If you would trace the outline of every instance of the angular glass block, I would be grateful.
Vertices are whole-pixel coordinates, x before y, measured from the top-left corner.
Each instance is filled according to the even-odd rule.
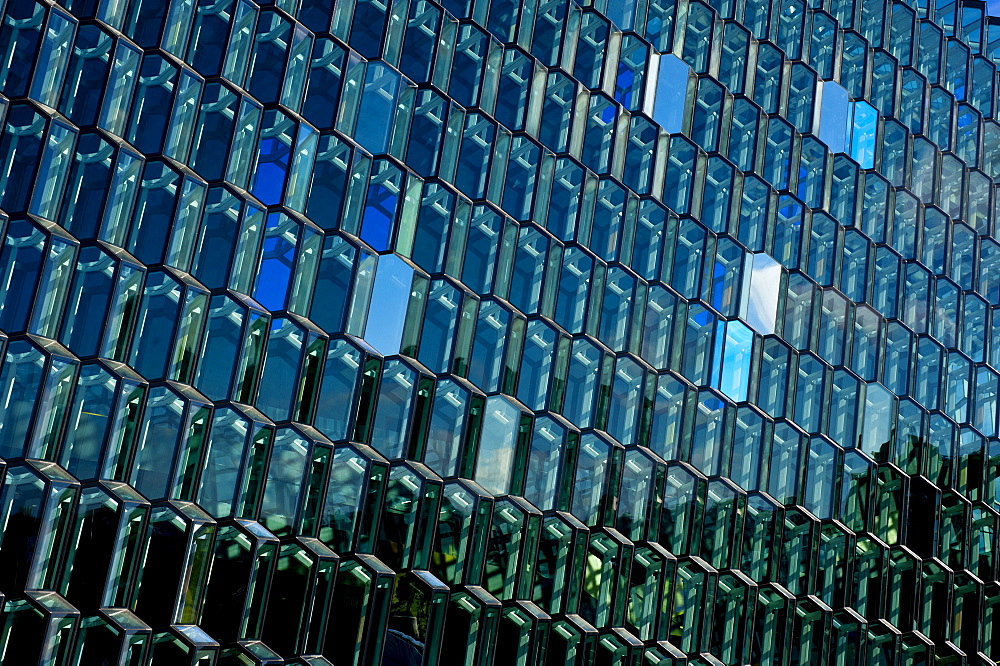
[[[390,356],[399,353],[407,311],[414,272],[413,268],[403,259],[395,255],[385,255],[380,258],[376,271],[370,299],[370,304],[363,329],[363,338],[383,355]]]
[[[853,102],[851,111],[850,150],[850,155],[863,169],[872,168],[874,164],[874,153],[877,129],[878,113],[872,106],[865,102]]]
[[[2,663],[379,664],[401,659],[430,664],[851,664],[992,663],[999,640],[996,539],[1000,459],[996,400],[1000,384],[1000,247],[993,238],[1000,131],[995,119],[1000,32],[981,3],[593,1],[372,1],[124,0],[6,1],[0,13],[0,457],[4,613]]]
[[[646,93],[646,104],[644,111],[649,115],[666,131],[673,134],[681,132],[685,120],[684,113],[688,84],[691,73],[690,67],[681,59],[671,54],[667,54],[655,59],[647,85],[653,88]]]
[[[86,613],[96,612],[102,606],[129,606],[135,602],[135,574],[139,565],[140,533],[149,513],[149,502],[128,485],[118,482],[98,483],[81,489],[79,506],[71,530],[77,542],[68,561],[62,589],[68,600]]]

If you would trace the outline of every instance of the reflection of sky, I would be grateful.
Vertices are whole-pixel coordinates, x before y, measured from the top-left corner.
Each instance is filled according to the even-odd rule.
[[[365,330],[364,339],[373,347],[385,356],[399,354],[404,323],[413,277],[413,269],[403,260],[395,255],[384,255],[379,260]]]
[[[886,388],[877,383],[872,383],[867,385],[864,417],[861,421],[863,425],[862,447],[865,452],[874,453],[890,438],[892,400],[891,396]]]
[[[1000,0],[987,0],[987,14],[993,16],[1000,16]]]
[[[874,168],[874,156],[878,117],[878,112],[869,104],[863,101],[853,102],[853,130],[851,136],[850,155],[864,169]]]
[[[765,335],[774,333],[777,314],[778,291],[780,286],[781,274],[781,265],[765,253],[758,253],[753,256],[753,261],[750,277],[750,285],[745,318],[748,324],[761,334]]]
[[[512,469],[513,456],[519,413],[517,409],[504,398],[500,396],[491,396],[487,402],[483,430],[474,476],[474,480],[491,493],[502,494],[508,492]]]
[[[740,321],[732,321],[727,323],[725,331],[725,338],[719,389],[735,401],[743,401],[747,399],[748,385],[753,337],[752,331]]]
[[[636,0],[609,0],[605,14],[615,25],[623,30],[629,30],[633,25],[633,19],[635,12]]]
[[[385,64],[376,62],[369,65],[367,69],[354,138],[361,145],[374,154],[384,153],[387,149],[401,76]]]
[[[285,180],[288,170],[291,150],[290,146],[276,138],[264,138],[261,143],[254,180],[251,192],[262,202],[267,205],[274,205],[280,203]]]
[[[283,310],[286,305],[286,298],[294,264],[298,231],[294,224],[288,224],[285,217],[279,213],[273,213],[268,216],[267,231],[263,246],[263,256],[256,282],[254,298],[271,311]]]
[[[690,69],[684,61],[671,54],[666,54],[659,57],[656,78],[656,84],[653,111],[653,119],[658,123],[669,133],[675,133],[680,132],[682,128],[687,84]]]
[[[388,250],[396,204],[398,199],[397,195],[381,183],[370,185],[361,225],[361,238],[371,245],[376,251],[383,252]]]
[[[627,107],[630,105],[633,91],[632,86],[634,82],[635,76],[632,70],[624,63],[619,63],[618,73],[616,81],[616,87],[614,96],[616,101]]]
[[[838,84],[832,81],[820,81],[820,107],[818,137],[834,152],[845,152],[846,146],[848,119],[850,104],[848,91]]]
[[[616,113],[616,107],[609,104],[601,113],[601,118],[602,122],[606,123],[610,123],[614,121]]]

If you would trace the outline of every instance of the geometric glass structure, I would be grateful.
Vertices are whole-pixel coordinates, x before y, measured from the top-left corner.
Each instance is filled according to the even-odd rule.
[[[0,0],[0,665],[210,665],[659,666],[996,664],[1000,657],[1000,436],[997,401],[1000,390],[1000,23],[980,0],[641,0]]]

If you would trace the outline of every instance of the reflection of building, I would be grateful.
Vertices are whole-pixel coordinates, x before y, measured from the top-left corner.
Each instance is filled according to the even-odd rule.
[[[1000,512],[1000,243],[998,227],[1000,22],[978,0],[785,0],[770,2],[715,0],[340,0],[0,0],[0,456],[5,463],[0,494],[0,664],[382,664],[700,664],[993,664],[1000,660],[1000,572],[995,554]]]

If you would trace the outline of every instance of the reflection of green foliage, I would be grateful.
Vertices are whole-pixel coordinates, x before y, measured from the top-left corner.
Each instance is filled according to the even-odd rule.
[[[446,582],[452,583],[456,582],[456,575],[458,556],[458,548],[454,537],[449,536],[446,541],[445,537],[439,540],[439,550],[432,552],[432,571],[440,578]]]
[[[391,617],[415,617],[419,636],[413,637],[421,641],[425,640],[429,615],[429,606],[428,595],[414,584],[412,573],[407,572],[397,574],[394,589],[391,610]]]
[[[679,576],[676,582],[676,588],[673,592],[673,599],[674,605],[673,614],[670,621],[670,636],[677,639],[679,641],[683,633],[685,610],[684,582]],[[670,582],[668,581],[665,587],[665,591],[662,603],[662,610],[664,613],[668,612],[671,597]]]

